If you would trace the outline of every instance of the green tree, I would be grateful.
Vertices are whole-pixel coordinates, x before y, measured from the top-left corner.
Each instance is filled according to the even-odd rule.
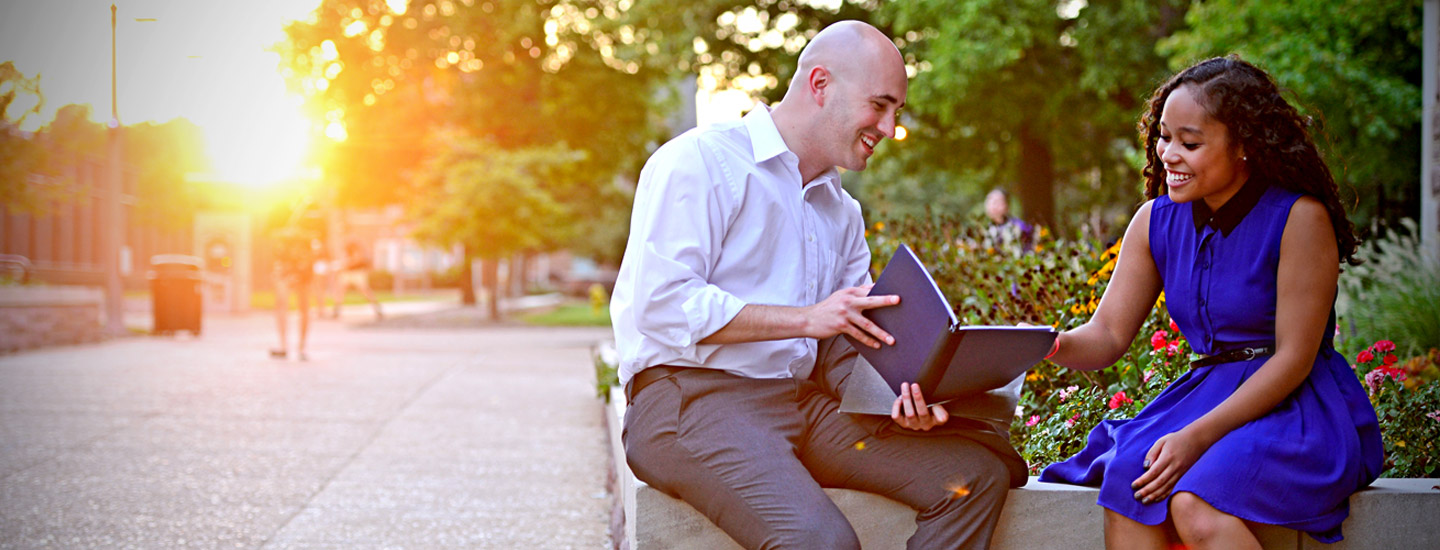
[[[471,215],[489,224],[522,225],[545,234],[535,249],[565,247],[610,258],[618,257],[624,234],[604,230],[629,203],[628,187],[615,181],[633,180],[646,151],[657,139],[660,113],[651,108],[661,73],[614,57],[606,36],[595,31],[595,21],[618,15],[613,6],[602,9],[591,3],[559,1],[513,2],[430,0],[382,3],[365,0],[324,0],[311,18],[287,27],[288,41],[278,46],[294,87],[307,95],[309,108],[333,139],[323,154],[328,179],[338,186],[341,204],[405,202],[409,196],[456,197],[445,189],[416,190],[406,182],[427,185],[451,181],[445,162],[469,163],[474,156],[454,152],[481,142],[496,155],[558,150],[584,152],[583,157],[540,155],[529,162],[561,162],[552,173],[566,182],[543,182],[566,191],[555,195],[551,189],[507,190],[520,196],[547,195],[565,207],[563,220],[500,220],[524,214],[491,209],[489,204],[418,205],[410,210],[423,216],[454,215],[453,208],[470,208]],[[506,241],[468,241],[467,252],[493,258],[512,246]],[[459,226],[419,221],[436,229],[428,235],[433,242],[466,242],[470,235],[457,229],[448,235],[442,230]],[[493,178],[461,170],[478,178],[474,185],[538,185],[540,180]],[[470,198],[496,199],[503,193],[478,193]],[[429,149],[427,142],[446,145]]]
[[[905,165],[911,173],[939,180],[947,174],[958,174],[1016,191],[1025,218],[1054,227],[1088,226],[1103,236],[1115,233],[1129,216],[1140,194],[1135,123],[1154,82],[1164,77],[1164,60],[1154,53],[1156,41],[1172,32],[1180,23],[1186,3],[1179,1],[1108,0],[1089,2],[1027,0],[1019,3],[986,0],[966,3],[965,9],[949,11],[942,1],[891,3],[896,33],[909,41],[907,50],[921,60],[921,71],[912,85],[914,131],[920,139],[902,145],[919,149],[924,159]],[[1056,203],[1068,205],[1064,212],[1056,212]]]
[[[206,171],[208,164],[204,147],[203,131],[187,119],[179,118],[160,124],[148,123],[126,126],[122,131],[124,142],[124,161],[128,170],[132,170],[135,181],[135,222],[171,230],[189,227],[193,224],[194,214],[204,201],[200,188],[186,182],[187,173]]]
[[[27,183],[41,153],[34,141],[19,128],[28,116],[38,114],[44,101],[39,86],[39,76],[27,77],[15,68],[13,62],[0,63],[0,199],[7,208],[27,209],[33,207],[33,198]]]
[[[891,215],[919,214],[934,207],[953,211],[976,203],[991,186],[1017,191],[1025,217],[1046,224],[1110,226],[1127,218],[1139,191],[1135,125],[1145,96],[1166,71],[1165,60],[1155,53],[1155,44],[1183,22],[1185,1],[1098,0],[1093,2],[1042,0],[973,0],[957,4],[946,0],[841,3],[826,7],[788,1],[752,3],[714,0],[679,9],[657,2],[638,2],[628,22],[659,43],[660,56],[636,47],[633,54],[661,66],[716,75],[721,85],[763,85],[767,99],[778,99],[794,67],[794,57],[813,34],[836,19],[868,20],[895,39],[913,73],[903,123],[910,131],[907,141],[887,145],[870,171],[846,178],[872,210]],[[1056,199],[1072,206],[1057,215]]]
[[[1316,118],[1325,138],[1320,141],[1335,177],[1354,202],[1354,221],[1357,227],[1367,227],[1375,220],[1393,220],[1405,217],[1418,218],[1419,204],[1416,182],[1420,158],[1422,49],[1422,4],[1416,0],[1289,0],[1279,1],[1213,0],[1198,4],[1186,17],[1190,27],[1164,42],[1161,50],[1171,57],[1171,68],[1179,69],[1204,58],[1235,53],[1269,71],[1281,85],[1294,92],[1298,107]]]
[[[571,237],[565,230],[573,231],[577,226],[567,221],[575,215],[574,206],[564,200],[578,164],[584,160],[584,154],[558,146],[517,149],[501,149],[488,142],[461,135],[455,135],[436,140],[439,153],[429,159],[418,172],[414,187],[420,194],[410,204],[420,223],[416,236],[428,242],[444,244],[458,243],[473,251],[493,270],[499,260],[520,253],[549,249]],[[497,276],[492,270],[485,278],[492,295],[489,305],[492,319],[499,319]]]

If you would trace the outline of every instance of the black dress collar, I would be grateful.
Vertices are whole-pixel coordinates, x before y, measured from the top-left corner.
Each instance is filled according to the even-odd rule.
[[[1206,224],[1227,236],[1237,226],[1259,201],[1269,186],[1254,177],[1250,177],[1240,190],[1216,211],[1212,211],[1208,204],[1202,199],[1198,199],[1192,202],[1193,223],[1197,232],[1201,231]]]

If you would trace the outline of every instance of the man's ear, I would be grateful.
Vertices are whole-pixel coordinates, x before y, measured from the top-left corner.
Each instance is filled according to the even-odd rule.
[[[832,81],[832,75],[824,66],[816,66],[812,68],[807,76],[808,89],[817,105],[823,107],[827,96],[828,89]]]

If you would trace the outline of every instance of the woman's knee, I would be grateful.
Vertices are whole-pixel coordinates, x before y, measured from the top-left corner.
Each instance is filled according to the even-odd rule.
[[[1212,539],[1222,531],[1224,522],[1229,516],[1212,507],[1201,498],[1190,492],[1177,492],[1171,498],[1169,504],[1169,511],[1178,532],[1185,540],[1194,541],[1203,541]]]

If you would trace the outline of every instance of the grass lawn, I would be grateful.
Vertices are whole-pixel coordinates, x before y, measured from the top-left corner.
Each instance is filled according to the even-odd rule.
[[[382,303],[433,300],[439,298],[453,298],[458,301],[460,291],[452,289],[437,289],[425,292],[414,291],[398,295],[388,291],[372,291],[376,299]],[[253,291],[251,297],[251,309],[273,309],[275,302],[275,295],[273,291],[267,290]],[[359,305],[368,304],[364,296],[357,291],[347,292],[343,301],[343,305]],[[333,307],[333,300],[327,294],[322,301],[325,307]],[[295,299],[292,295],[290,299],[290,305],[294,307]]]
[[[526,323],[539,326],[610,326],[608,307],[601,308],[598,312],[587,303],[572,303],[563,305],[550,311],[522,316],[521,320]]]

